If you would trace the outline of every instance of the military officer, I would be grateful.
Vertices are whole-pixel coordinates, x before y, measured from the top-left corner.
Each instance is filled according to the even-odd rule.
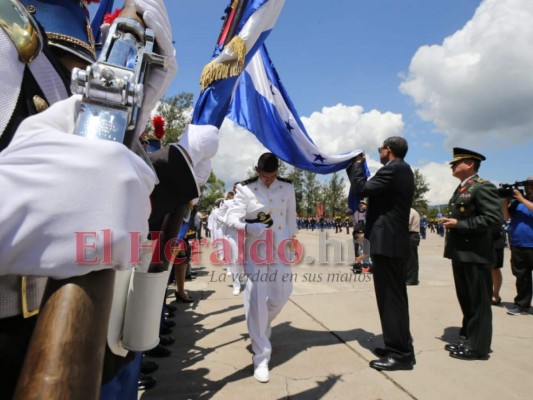
[[[272,349],[270,338],[272,321],[280,312],[292,292],[292,280],[290,264],[294,257],[293,248],[284,245],[297,234],[295,191],[292,182],[277,176],[279,164],[278,159],[271,153],[264,153],[259,159],[255,170],[258,175],[237,185],[234,200],[227,212],[226,223],[232,229],[244,229],[246,233],[244,269],[247,276],[244,294],[244,309],[253,350],[254,376],[259,382],[268,382],[269,377],[268,365]]]
[[[453,148],[454,159],[450,162],[453,175],[461,181],[449,202],[450,216],[443,219],[443,225],[446,230],[444,257],[451,259],[456,292],[463,315],[462,325],[458,343],[445,345],[445,350],[449,351],[451,357],[464,360],[486,359],[490,351],[492,332],[492,323],[491,302],[492,290],[491,269],[494,263],[494,250],[491,236],[492,228],[498,227],[501,217],[501,206],[496,187],[488,181],[477,176],[480,163],[486,159],[483,155],[463,148]]]

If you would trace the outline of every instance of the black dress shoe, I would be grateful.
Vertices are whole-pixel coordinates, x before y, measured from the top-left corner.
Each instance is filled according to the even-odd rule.
[[[464,346],[462,343],[452,343],[450,344],[446,344],[444,347],[445,350],[449,352],[460,350],[465,347]]]
[[[175,339],[171,337],[160,337],[160,341],[159,344],[161,344],[163,346],[169,346],[175,343]]]
[[[164,307],[166,310],[173,313],[177,311],[177,307],[169,304],[165,304]]]
[[[141,366],[141,373],[144,374],[150,374],[156,371],[159,367],[157,363],[153,361],[145,360],[143,360]]]
[[[377,355],[379,357],[386,357],[389,353],[389,352],[386,348],[376,347],[373,351],[373,353]]]
[[[164,357],[168,357],[171,353],[171,351],[163,345],[159,344],[154,348],[150,350],[145,352],[146,355],[152,357],[160,358]]]
[[[138,380],[138,390],[147,390],[153,388],[156,384],[156,382],[154,378],[150,376],[144,375],[141,374]]]
[[[379,371],[383,370],[387,371],[406,370],[413,370],[414,361],[410,361],[406,362],[399,361],[391,357],[383,357],[376,360],[371,361],[369,365],[370,367],[375,369]]]
[[[171,328],[175,326],[176,324],[176,322],[171,320],[165,319],[162,322],[163,326],[165,326]]]
[[[406,282],[406,285],[411,286],[415,286],[419,285],[419,282],[418,281],[415,281],[411,282]]]
[[[172,330],[170,327],[164,325],[160,327],[159,335],[168,335],[172,334],[173,331]]]
[[[448,354],[453,358],[464,360],[484,360],[488,359],[488,355],[481,355],[474,351],[465,347],[462,348],[455,351],[452,351]]]

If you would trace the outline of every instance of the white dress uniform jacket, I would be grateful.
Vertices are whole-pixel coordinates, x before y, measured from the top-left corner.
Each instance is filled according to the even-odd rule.
[[[273,221],[273,225],[257,238],[246,234],[245,241],[244,268],[247,276],[244,297],[244,307],[247,324],[252,343],[254,366],[268,366],[272,349],[270,341],[271,327],[272,320],[277,316],[288,299],[292,291],[292,274],[290,261],[293,257],[292,251],[285,241],[292,238],[297,232],[295,191],[291,182],[282,178],[277,178],[268,188],[256,177],[243,182],[236,187],[236,194],[226,216],[226,222],[229,227],[236,230],[245,229],[247,220],[255,220],[260,211],[270,215]],[[273,236],[269,243],[269,235]],[[279,249],[282,257],[277,254]],[[262,245],[257,246],[260,240]],[[250,251],[255,248],[256,252]]]

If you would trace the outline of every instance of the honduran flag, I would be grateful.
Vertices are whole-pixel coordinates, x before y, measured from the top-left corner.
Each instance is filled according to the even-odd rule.
[[[293,166],[304,170],[322,174],[332,173],[346,168],[354,157],[362,153],[362,149],[357,149],[338,154],[327,154],[319,149],[308,134],[274,67],[264,43],[254,56],[239,79],[227,116],[231,120],[255,135],[262,144],[278,157]],[[359,201],[351,191],[348,200],[348,207],[355,212]],[[370,173],[365,160],[364,165],[368,177]]]
[[[241,75],[234,93],[227,117],[242,127],[254,134],[262,144],[278,157],[293,166],[304,170],[322,174],[329,174],[346,168],[352,159],[363,151],[358,149],[339,154],[327,154],[319,149],[308,134],[277,73],[267,52],[265,45],[262,45]]]
[[[194,109],[192,124],[197,125],[213,125],[220,128],[227,112],[235,85],[240,75],[257,50],[262,44],[273,28],[286,0],[233,0],[227,10],[226,20],[222,30],[211,62],[204,67],[201,78],[201,84],[202,90]]]

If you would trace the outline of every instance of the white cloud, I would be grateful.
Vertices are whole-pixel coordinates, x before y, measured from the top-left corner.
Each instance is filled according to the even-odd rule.
[[[377,148],[382,144],[384,139],[390,136],[401,136],[404,126],[402,115],[388,112],[384,113],[374,110],[365,113],[361,106],[347,106],[339,104],[332,107],[324,107],[321,112],[314,112],[308,117],[301,117],[302,121],[309,135],[322,151],[329,154],[337,154],[346,152],[356,149],[362,149],[371,155],[377,155]],[[228,189],[233,183],[247,178],[247,170],[255,165],[258,158],[263,152],[267,151],[252,134],[226,119],[220,130],[220,145],[216,156],[213,160],[213,169],[216,175],[225,182]],[[369,167],[376,166],[372,160]]]
[[[239,182],[248,178],[248,170],[256,165],[257,160],[262,153],[268,151],[252,134],[225,118],[220,130],[219,148],[217,154],[213,159],[212,167],[214,172],[218,178],[223,180],[226,184],[226,188],[229,190],[234,182]]]
[[[354,149],[361,149],[370,154],[377,152],[377,148],[382,144],[384,139],[390,136],[401,136],[404,126],[402,115],[389,112],[383,113],[374,109],[365,113],[361,106],[349,106],[338,104],[332,107],[324,107],[321,112],[314,112],[308,117],[301,118],[310,136],[319,148],[323,149],[325,153],[333,154],[350,151]]]
[[[424,177],[426,182],[429,186],[429,191],[425,196],[430,205],[434,205],[447,204],[449,200],[456,188],[460,183],[458,179],[452,176],[451,170],[448,163],[436,163],[432,162],[417,168]]]
[[[533,25],[533,2],[529,0],[483,0],[471,20],[460,30],[445,39],[441,45],[424,46],[419,48],[411,61],[408,78],[400,85],[400,91],[412,97],[419,109],[419,115],[424,119],[432,122],[447,135],[447,144],[457,146],[488,144],[492,146],[519,144],[529,138],[533,129]]]

